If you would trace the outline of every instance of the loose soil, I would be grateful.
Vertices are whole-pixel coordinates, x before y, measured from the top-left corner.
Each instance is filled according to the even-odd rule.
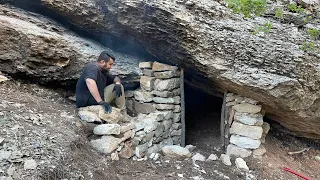
[[[220,161],[194,163],[190,160],[179,160],[163,157],[157,162],[149,160],[140,162],[124,159],[112,162],[107,156],[100,154],[90,148],[88,138],[92,133],[93,124],[86,124],[80,121],[76,114],[74,103],[66,99],[62,90],[53,90],[32,84],[26,84],[15,81],[0,83],[0,137],[4,138],[4,142],[0,143],[0,149],[12,152],[10,159],[5,159],[0,162],[0,179],[10,176],[14,179],[82,179],[107,180],[158,179],[229,179],[233,180],[242,179],[275,179],[300,179],[280,169],[285,166],[297,171],[313,179],[320,179],[319,162],[313,158],[320,154],[319,150],[312,149],[303,153],[295,155],[288,155],[287,152],[301,149],[306,146],[294,138],[272,131],[266,139],[265,147],[267,152],[262,159],[246,159],[248,166],[252,171],[245,173],[236,168],[232,159],[233,166],[226,166]],[[212,136],[218,132],[211,132],[212,128],[201,120],[199,126],[195,126],[194,132],[189,134],[189,139],[193,139],[197,147],[194,151],[207,156],[211,153],[215,153],[219,156],[221,152]],[[34,159],[37,163],[37,170],[24,170],[23,166],[26,159]],[[212,119],[207,116],[201,119]]]

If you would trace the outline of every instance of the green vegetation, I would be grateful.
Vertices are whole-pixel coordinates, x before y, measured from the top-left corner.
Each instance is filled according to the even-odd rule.
[[[260,32],[264,32],[264,34],[268,34],[272,28],[272,26],[273,28],[272,23],[266,22],[263,26],[259,26],[255,27],[255,29],[253,33],[254,35],[260,33]]]
[[[279,19],[284,19],[284,17],[282,9],[278,8],[276,8],[275,13],[275,17],[277,17]]]
[[[268,0],[226,0],[227,4],[228,2],[228,7],[234,11],[235,13],[239,13],[243,14],[246,18],[248,18],[252,16],[252,14],[256,14],[254,15],[259,16],[262,14],[266,11],[266,1]]]
[[[307,30],[307,34],[313,38],[315,40],[317,40],[318,39],[320,35],[320,31],[318,29],[314,28],[308,28]]]
[[[317,50],[317,48],[315,44],[313,43],[315,42],[306,42],[299,48],[304,51],[309,51],[313,52]]]
[[[303,13],[305,10],[300,6],[296,6],[296,5],[292,3],[293,4],[289,4],[288,7],[289,10],[296,13]]]

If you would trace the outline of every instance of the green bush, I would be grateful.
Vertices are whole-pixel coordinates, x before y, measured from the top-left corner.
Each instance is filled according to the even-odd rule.
[[[314,42],[306,42],[299,48],[304,51],[308,51],[315,52],[317,49],[316,44],[315,46]]]
[[[314,28],[308,28],[307,30],[307,34],[313,38],[315,40],[317,40],[318,39],[320,35],[320,31],[318,29]]]
[[[296,5],[292,3],[293,4],[289,4],[288,7],[289,10],[296,13],[303,13],[305,10],[300,6],[296,6]]]
[[[254,15],[259,16],[262,14],[266,11],[266,1],[268,0],[226,0],[227,4],[228,2],[228,7],[232,9],[235,13],[240,13],[244,15],[246,18],[251,17],[252,14],[256,14]]]

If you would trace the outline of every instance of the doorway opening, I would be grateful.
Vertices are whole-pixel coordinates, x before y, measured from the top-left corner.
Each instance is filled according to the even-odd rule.
[[[223,95],[220,97],[210,95],[200,89],[195,88],[185,83],[185,113],[186,135],[186,145],[191,144],[197,147],[198,150],[205,154],[209,154],[214,153],[221,150],[221,138],[220,131],[221,111],[223,100]]]

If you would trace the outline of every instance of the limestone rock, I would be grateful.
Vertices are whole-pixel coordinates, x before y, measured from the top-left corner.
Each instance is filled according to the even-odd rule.
[[[145,144],[139,145],[135,148],[135,154],[138,158],[143,157],[148,148],[148,144],[147,143],[143,143]]]
[[[163,124],[164,123],[159,123],[155,131],[155,136],[158,137],[162,134],[163,134],[165,127]]]
[[[122,142],[120,138],[117,138],[113,136],[103,136],[99,139],[93,140],[90,141],[90,143],[93,148],[94,149],[101,153],[108,154],[112,152],[117,149],[118,145]]]
[[[260,139],[262,135],[263,131],[262,127],[258,126],[253,126],[245,125],[241,123],[237,122],[233,122],[231,127],[230,129],[230,133],[233,134],[237,134],[243,136],[249,137],[253,139]]]
[[[173,104],[175,102],[173,98],[166,98],[158,97],[154,97],[153,100],[154,102],[162,104]]]
[[[181,89],[179,88],[172,90],[173,96],[179,96],[181,93]]]
[[[175,71],[179,68],[175,66],[172,66],[165,64],[157,62],[154,62],[152,68],[153,71]]]
[[[181,118],[180,120],[181,116],[181,113],[174,113],[173,118],[173,122],[178,123],[176,122],[180,122]]]
[[[263,116],[260,114],[255,114],[241,113],[235,112],[234,119],[236,121],[238,121],[244,124],[249,125],[254,125],[261,126],[263,123]]]
[[[261,142],[260,140],[255,140],[248,137],[245,137],[236,135],[232,135],[230,139],[230,143],[234,144],[242,148],[255,149],[256,149],[260,146]]]
[[[134,150],[132,141],[125,141],[124,144],[124,148],[120,151],[119,156],[123,158],[129,159],[130,158],[135,154],[135,150]]]
[[[112,112],[110,113],[105,113],[104,109],[101,105],[99,113],[99,118],[109,123],[118,123],[118,122],[123,120],[124,118],[122,114],[121,115],[121,110],[117,108],[113,107],[112,108]]]
[[[170,79],[157,81],[154,82],[155,86],[154,85],[154,90],[159,91],[169,91],[179,87],[180,85],[180,79],[178,78],[174,78]]]
[[[152,91],[151,94],[153,94],[153,95],[165,98],[173,96],[173,93],[169,91]]]
[[[234,106],[233,105],[233,110],[234,108],[236,112],[243,113],[254,113],[252,114],[259,113],[261,110],[261,106],[257,105],[253,105],[248,103],[241,103],[243,104],[238,104]]]
[[[151,69],[152,68],[152,64],[154,63],[151,62],[140,62],[139,64],[139,68],[142,69]]]
[[[134,96],[136,100],[143,102],[151,102],[153,99],[153,95],[149,92],[142,91],[140,90],[136,90],[138,91],[134,91]]]
[[[181,112],[181,106],[179,105],[175,105],[174,108],[173,112],[177,113],[180,112]]]
[[[179,77],[180,76],[180,72],[176,71],[165,71],[163,72],[155,72],[154,74],[155,78],[162,79],[168,79],[176,77]]]
[[[169,157],[176,158],[187,158],[191,157],[191,154],[188,149],[184,148],[180,146],[174,145],[167,145],[162,148],[162,152],[165,153],[163,154]]]
[[[133,102],[134,104],[134,109],[136,113],[139,113],[148,114],[152,113],[156,111],[156,109],[152,103],[141,103],[137,101],[134,100]]]
[[[182,130],[180,129],[178,130],[174,130],[171,132],[171,136],[181,136]]]
[[[196,153],[192,158],[193,161],[205,161],[206,160],[205,156],[202,155],[198,153]]]
[[[122,133],[126,132],[135,128],[135,124],[133,123],[128,123],[126,124],[121,124],[120,131],[120,133]]]
[[[151,77],[154,77],[154,71],[153,71],[149,69],[143,69],[142,71],[143,75]]]
[[[230,157],[228,155],[222,154],[221,153],[220,159],[223,163],[224,164],[228,166],[231,166],[232,164],[230,160]]]
[[[172,124],[172,129],[176,130],[181,129],[181,125],[182,127],[181,123],[176,123]]]
[[[154,77],[142,76],[140,78],[140,85],[143,90],[149,91],[153,90],[155,78]]]
[[[157,104],[155,105],[154,105],[157,110],[174,110],[175,109],[175,105],[167,104]]]
[[[89,123],[94,122],[101,122],[101,120],[98,116],[97,114],[93,113],[94,112],[80,110],[78,113],[79,116],[81,120],[82,120]]]
[[[208,162],[212,161],[216,161],[218,159],[217,155],[213,154],[210,154],[206,161]]]
[[[121,129],[119,124],[101,124],[103,125],[99,125],[95,127],[93,132],[95,133],[93,134],[100,135],[110,135],[114,134],[115,135],[119,135]]]
[[[226,154],[230,156],[242,157],[243,158],[251,156],[252,153],[253,152],[247,149],[242,148],[232,144],[229,144],[227,147],[227,149]]]
[[[249,171],[249,169],[245,161],[241,158],[236,158],[235,163],[238,169],[246,171]]]
[[[27,159],[29,160],[25,160],[24,163],[24,168],[25,170],[36,169],[37,165],[37,162],[36,161],[32,159]]]
[[[0,161],[1,161],[9,159],[10,155],[11,157],[11,152],[9,151],[4,150],[0,150]]]

